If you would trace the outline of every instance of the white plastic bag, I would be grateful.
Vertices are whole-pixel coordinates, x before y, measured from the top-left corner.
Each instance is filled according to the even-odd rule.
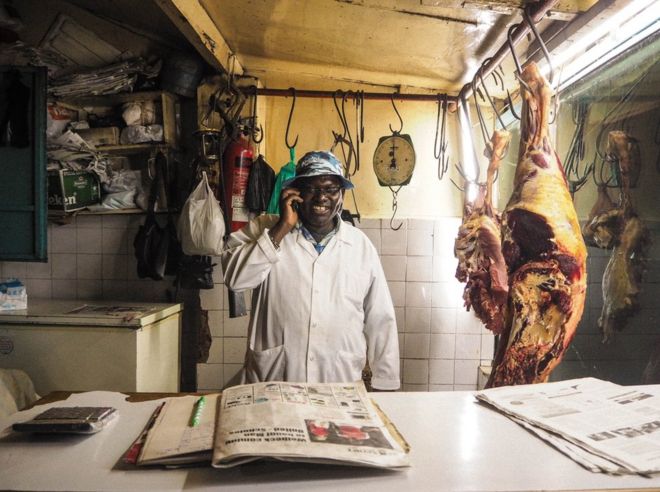
[[[222,252],[225,229],[225,221],[221,208],[208,183],[207,175],[204,171],[202,179],[187,199],[182,209],[178,222],[178,234],[182,247],[183,252],[188,255],[218,255]]]

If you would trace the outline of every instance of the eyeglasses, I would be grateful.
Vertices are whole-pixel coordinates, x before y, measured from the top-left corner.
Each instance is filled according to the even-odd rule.
[[[335,196],[339,193],[342,188],[341,186],[334,186],[330,187],[319,188],[311,187],[304,187],[300,188],[301,193],[305,195],[314,195],[319,194],[327,196]]]

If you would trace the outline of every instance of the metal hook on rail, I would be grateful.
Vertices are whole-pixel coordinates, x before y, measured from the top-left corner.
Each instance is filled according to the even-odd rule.
[[[481,73],[481,69],[477,71],[477,75],[480,80],[488,101],[493,111],[503,130],[507,127],[506,126],[503,121],[489,93]],[[482,65],[482,69],[483,67],[485,65]]]
[[[293,99],[290,111],[288,118],[285,136],[285,144],[290,150],[296,147],[298,141],[299,135],[297,135],[293,144],[289,144],[289,131],[293,113],[295,105],[296,99],[296,92],[295,88],[291,87],[290,89],[292,92]]]
[[[390,227],[393,231],[397,231],[402,228],[403,222],[402,222],[395,228],[393,224],[394,218],[397,212],[398,207],[397,198],[398,192],[401,190],[402,186],[400,186],[395,190],[392,186],[388,186],[392,192],[393,197],[392,208],[393,212],[392,216],[390,220]]]
[[[249,89],[253,92],[253,98],[250,111],[250,115],[249,119],[250,123],[249,130],[250,137],[255,144],[259,144],[263,141],[264,135],[263,127],[260,123],[258,129],[256,125],[257,123],[257,89],[256,85],[252,85]]]
[[[537,29],[530,13],[529,4],[523,10],[523,16],[531,30],[542,51],[548,65],[549,75],[549,85],[552,87],[554,83],[554,70],[550,54],[545,43]],[[555,94],[553,114],[552,119],[548,122],[553,125],[557,117],[559,104],[558,95]],[[553,92],[557,92],[554,89]]]
[[[523,16],[531,30],[543,53],[545,58],[548,65],[549,73],[549,80],[551,86],[554,80],[554,71],[551,58],[548,50],[539,32],[538,31],[530,13],[530,5],[527,5],[523,10]]]
[[[438,163],[438,179],[441,180],[448,169],[449,163],[449,158],[446,154],[448,144],[446,138],[446,120],[448,108],[447,94],[443,94],[438,96],[438,109],[437,113],[434,143],[434,156]],[[442,111],[442,121],[440,124],[440,114]],[[440,140],[438,143],[438,135],[440,135]]]
[[[476,96],[477,92],[476,83],[475,84],[476,76],[471,83],[472,91],[476,110],[479,122],[480,132],[482,136],[486,150],[486,154],[489,158],[492,152],[492,147],[489,140],[488,135],[488,129],[484,119]]]
[[[350,166],[347,166],[347,175],[352,176],[356,174],[359,169],[360,162],[359,161],[359,155],[356,151],[356,145],[354,144],[350,129],[348,123],[348,119],[346,115],[345,106],[347,99],[354,94],[351,89],[343,94],[342,100],[341,111],[341,119],[344,126],[344,137],[348,136],[349,146],[349,155],[353,155],[355,158],[355,166],[353,172],[350,171]],[[356,139],[359,146],[359,135],[356,135]],[[356,133],[360,130],[356,129]]]
[[[391,103],[398,118],[400,123],[400,127],[398,131],[395,131],[392,127],[390,123],[389,125],[390,131],[395,135],[396,135],[400,134],[403,128],[403,121],[401,116],[397,108],[396,107],[394,100],[394,93],[392,93],[391,96]]]
[[[521,83],[521,86],[525,89],[529,91],[531,90],[528,84],[522,79],[520,75],[522,70],[519,60],[516,54],[512,37],[513,31],[521,24],[513,24],[509,29],[507,33],[507,43],[511,52],[514,63],[516,67],[515,75],[517,80]],[[510,110],[513,116],[518,120],[522,118],[515,111],[511,95],[507,89],[507,99]]]

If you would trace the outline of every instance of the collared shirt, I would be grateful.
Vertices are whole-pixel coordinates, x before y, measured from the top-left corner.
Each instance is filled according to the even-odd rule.
[[[281,380],[307,382],[349,382],[360,380],[367,358],[372,372],[372,386],[377,389],[397,389],[399,385],[399,350],[395,314],[388,287],[376,249],[363,232],[339,220],[336,233],[329,239],[322,254],[318,254],[312,243],[306,239],[300,229],[295,228],[283,238],[277,251],[268,236],[268,230],[277,223],[278,216],[262,215],[231,235],[221,258],[226,286],[236,291],[253,289],[251,318],[243,381],[249,382]]]
[[[325,236],[319,241],[315,239],[310,231],[299,220],[295,227],[300,230],[304,237],[313,244],[319,255],[325,248],[325,247],[336,233],[339,228],[339,224],[340,220],[337,220],[337,223],[333,229]]]

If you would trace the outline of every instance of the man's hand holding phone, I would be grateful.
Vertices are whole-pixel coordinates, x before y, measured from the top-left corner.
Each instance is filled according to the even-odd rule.
[[[298,189],[292,188],[285,188],[280,195],[280,218],[276,225],[269,232],[271,238],[276,245],[279,245],[284,237],[291,231],[298,221],[298,209],[299,205],[303,200]]]

